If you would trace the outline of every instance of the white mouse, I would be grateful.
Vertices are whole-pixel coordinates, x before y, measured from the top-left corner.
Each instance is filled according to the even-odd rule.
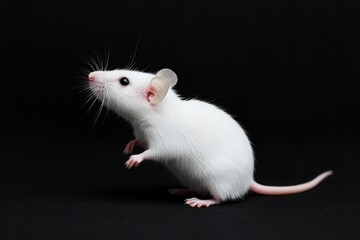
[[[249,191],[261,194],[271,195],[292,194],[309,190],[319,184],[323,179],[332,174],[332,170],[325,172],[309,182],[299,185],[282,187],[266,186],[254,182],[254,157],[250,141],[241,126],[226,112],[212,104],[195,99],[185,100],[178,96],[173,89],[178,80],[176,75],[171,69],[163,69],[154,74],[128,70],[94,71],[89,74],[89,87],[93,95],[109,108],[131,123],[136,138],[128,143],[124,150],[124,154],[131,154],[135,146],[140,146],[147,150],[140,154],[132,155],[125,164],[126,168],[138,167],[142,161],[149,160],[160,161],[189,189],[169,189],[170,193],[176,195],[185,195],[196,194],[206,196],[210,196],[209,199],[189,198],[185,200],[185,204],[194,207],[207,207],[231,200],[236,200],[243,197]]]

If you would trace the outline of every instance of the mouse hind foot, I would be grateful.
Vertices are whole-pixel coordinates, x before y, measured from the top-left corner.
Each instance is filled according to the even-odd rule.
[[[195,198],[192,198],[186,199],[184,204],[186,204],[192,207],[199,207],[197,208],[204,207],[208,207],[214,205],[220,204],[221,202],[221,201],[214,199],[210,199],[204,200],[200,199],[193,197]]]

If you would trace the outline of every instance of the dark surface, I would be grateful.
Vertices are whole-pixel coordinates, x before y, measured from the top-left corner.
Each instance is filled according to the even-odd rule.
[[[79,2],[75,1],[16,2],[3,1],[1,9],[2,81],[1,87],[0,210],[0,239],[129,239],[134,238],[195,239],[247,239],[340,238],[355,239],[359,237],[360,214],[359,175],[359,112],[360,20],[359,3],[355,1],[240,1],[216,2],[118,1]],[[134,53],[138,37],[139,41],[136,57],[136,68],[154,72],[164,67],[172,68],[180,77],[176,88],[182,96],[211,100],[231,113],[246,129],[256,152],[256,178],[260,183],[281,185],[296,184],[309,180],[325,170],[333,169],[336,174],[311,191],[291,196],[266,196],[250,195],[241,201],[203,209],[194,209],[183,205],[183,198],[169,196],[165,191],[169,188],[182,186],[161,165],[145,161],[138,169],[128,170],[123,167],[126,157],[121,154],[123,149],[132,136],[130,126],[112,113],[102,113],[93,127],[99,104],[87,113],[88,104],[82,109],[87,94],[79,93],[78,87],[84,83],[85,74],[79,67],[88,68],[81,57],[95,57],[94,49],[103,59],[107,48],[110,52],[110,68],[125,67]]]

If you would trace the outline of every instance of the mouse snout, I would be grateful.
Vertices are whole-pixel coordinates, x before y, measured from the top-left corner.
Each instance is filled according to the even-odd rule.
[[[90,73],[88,77],[89,79],[89,81],[94,81],[96,78],[96,76],[94,72],[93,72],[91,73]]]
[[[106,82],[106,76],[104,72],[98,71],[94,71],[96,72],[91,72],[88,76],[89,82],[91,82],[91,84],[105,84]]]

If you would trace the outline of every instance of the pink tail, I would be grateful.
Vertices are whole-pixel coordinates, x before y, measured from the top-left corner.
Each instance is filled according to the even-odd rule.
[[[250,188],[250,190],[256,193],[262,194],[265,195],[278,195],[293,194],[302,192],[307,191],[315,187],[316,186],[323,180],[327,177],[333,174],[333,172],[331,171],[326,171],[318,176],[314,179],[308,182],[302,184],[291,186],[266,186],[259,184],[254,181],[253,182]]]

